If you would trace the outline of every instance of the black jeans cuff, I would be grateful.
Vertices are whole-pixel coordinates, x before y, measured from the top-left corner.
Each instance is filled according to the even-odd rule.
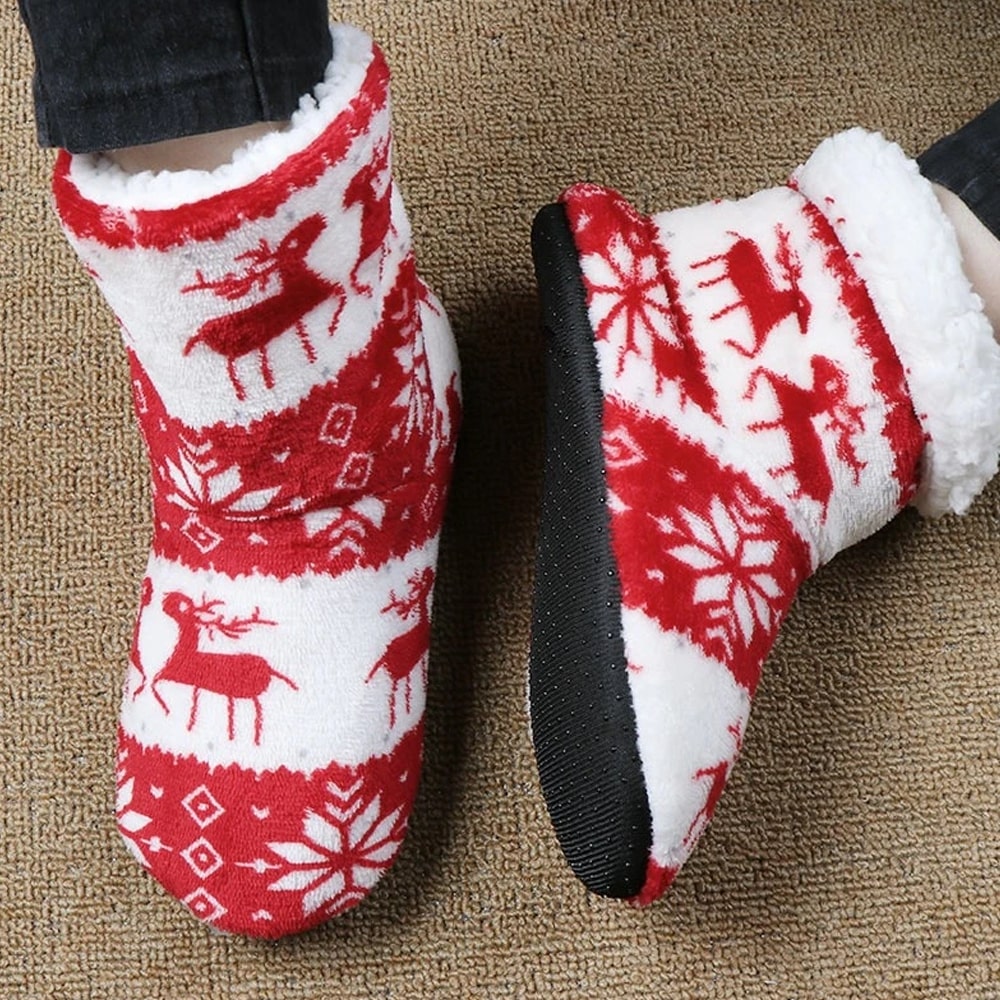
[[[958,131],[939,140],[917,158],[919,169],[925,178],[946,188],[958,196],[994,235],[1000,239],[1000,102],[996,102]]]

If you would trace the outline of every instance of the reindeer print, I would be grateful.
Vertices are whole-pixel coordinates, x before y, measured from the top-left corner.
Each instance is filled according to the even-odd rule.
[[[735,748],[733,755],[720,761],[713,766],[700,769],[693,776],[695,781],[703,781],[708,778],[709,786],[705,801],[692,822],[684,839],[684,845],[693,845],[709,822],[722,796],[729,774],[740,751],[742,743],[742,735],[738,724],[729,724],[728,731],[734,740]]]
[[[306,262],[307,253],[327,226],[322,215],[314,214],[300,221],[273,250],[262,237],[257,248],[235,257],[237,262],[247,262],[241,273],[229,273],[216,280],[207,280],[200,271],[196,272],[196,281],[182,289],[183,294],[206,290],[232,303],[243,299],[256,289],[265,290],[276,281],[277,291],[247,307],[207,320],[187,342],[182,352],[185,357],[199,346],[203,346],[226,359],[228,375],[239,400],[246,399],[246,391],[236,371],[235,362],[246,355],[259,352],[261,378],[268,389],[274,388],[274,377],[267,354],[268,345],[287,332],[294,330],[310,363],[316,361],[316,354],[305,327],[304,319],[315,308],[330,298],[337,298],[337,307],[330,329],[332,334],[345,300],[344,288],[314,272]]]
[[[172,653],[150,683],[150,690],[167,715],[171,711],[157,689],[165,680],[193,688],[191,707],[187,725],[188,732],[196,724],[200,694],[205,690],[227,699],[228,739],[235,740],[234,713],[236,700],[251,700],[255,711],[254,744],[259,746],[262,730],[262,709],[260,698],[268,688],[272,679],[278,679],[297,692],[298,687],[291,679],[274,669],[263,657],[254,654],[205,652],[200,646],[203,633],[211,642],[217,633],[232,639],[240,638],[252,629],[261,626],[276,626],[275,622],[261,618],[257,608],[249,618],[225,620],[218,609],[223,602],[216,600],[196,604],[184,594],[175,591],[165,594],[162,603],[163,611],[178,624],[178,637]]]
[[[139,608],[130,651],[129,663],[140,674],[140,683],[131,694],[134,701],[145,688],[148,680],[141,657],[141,652],[139,646],[139,636],[141,629],[143,615],[147,607],[152,603],[153,591],[152,583],[148,576],[142,580]]]
[[[834,483],[824,448],[823,432],[833,433],[837,457],[851,470],[856,484],[864,467],[853,442],[853,437],[864,430],[863,407],[848,404],[848,376],[830,359],[815,355],[811,360],[812,384],[804,389],[787,378],[764,368],[757,369],[752,376],[745,396],[748,400],[755,395],[761,380],[766,381],[773,391],[779,413],[774,420],[754,422],[748,426],[751,431],[780,430],[785,434],[791,450],[791,462],[785,466],[769,470],[772,475],[793,474],[799,485],[795,498],[808,497],[818,501],[825,511],[834,491]]]
[[[725,252],[694,263],[692,268],[700,268],[715,264],[722,264],[720,275],[700,282],[698,288],[708,288],[728,281],[736,292],[736,300],[714,313],[711,318],[717,320],[738,309],[745,311],[753,332],[753,340],[748,346],[728,339],[725,343],[746,358],[753,358],[759,354],[771,332],[790,317],[796,317],[801,333],[806,332],[813,307],[798,284],[802,274],[801,264],[791,246],[788,231],[779,224],[776,228],[777,248],[774,259],[782,276],[789,282],[789,288],[778,285],[759,245],[750,239],[731,232],[735,241]]]
[[[366,682],[370,682],[383,670],[392,682],[389,702],[390,720],[390,730],[395,726],[397,693],[400,686],[404,687],[405,709],[408,714],[411,708],[413,673],[419,669],[425,669],[430,627],[430,604],[435,574],[430,566],[412,575],[408,581],[409,590],[403,598],[391,592],[389,604],[383,609],[383,613],[394,612],[405,621],[415,615],[415,620],[411,627],[391,641],[369,673]]]
[[[349,209],[356,205],[361,205],[360,247],[358,257],[350,277],[352,289],[360,294],[371,294],[372,288],[360,282],[359,272],[363,265],[374,256],[383,254],[387,237],[391,229],[391,197],[390,146],[387,139],[376,147],[370,160],[365,163],[347,186],[344,194],[343,207]]]

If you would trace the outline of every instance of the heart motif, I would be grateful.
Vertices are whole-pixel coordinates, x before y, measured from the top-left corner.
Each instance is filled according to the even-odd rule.
[[[251,804],[251,811],[255,818],[262,820],[266,819],[270,813],[269,807],[258,807]]]
[[[149,789],[150,793],[154,799],[161,799],[164,793],[164,789],[161,787],[151,785]]]

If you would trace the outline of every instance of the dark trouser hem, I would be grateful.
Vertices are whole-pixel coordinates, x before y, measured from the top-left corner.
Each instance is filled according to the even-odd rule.
[[[958,196],[996,237],[1000,238],[1000,102],[996,102],[956,132],[939,140],[916,159],[923,177],[948,189]]]
[[[256,122],[286,120],[298,106],[300,98],[321,81],[333,52],[324,0],[85,0],[18,0],[35,52],[34,100],[39,143],[81,153],[126,147],[247,125]]]

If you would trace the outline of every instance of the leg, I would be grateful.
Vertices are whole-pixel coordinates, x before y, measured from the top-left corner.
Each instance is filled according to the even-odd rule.
[[[996,337],[1000,340],[1000,241],[961,198],[946,187],[934,183],[935,194],[954,228],[962,255],[964,269],[973,287],[984,303],[984,310]]]
[[[78,152],[114,151],[124,170],[210,168],[224,162],[238,146],[289,118],[300,98],[321,78],[332,53],[325,4],[316,0],[219,0],[210,4],[191,0],[145,4],[132,0],[67,5],[63,0],[18,0],[36,54],[34,93],[39,143]]]
[[[1000,102],[997,102],[953,134],[943,137],[916,159],[921,172],[932,183],[936,194],[957,235],[967,276],[984,302],[985,310],[996,334],[1000,338],[1000,172]]]
[[[216,691],[242,652],[244,666],[263,653],[288,687],[255,702],[253,732],[235,726],[233,698],[225,719],[203,714],[197,726],[197,689],[188,722],[165,719],[150,696],[124,700],[118,742],[129,778],[137,778],[146,831],[165,840],[199,836],[191,791],[205,810],[252,800],[258,812],[213,828],[211,843],[227,863],[209,889],[199,884],[177,851],[148,857],[148,871],[199,917],[226,931],[271,938],[306,930],[360,901],[353,866],[389,869],[401,840],[420,774],[421,712],[390,734],[383,721],[382,702],[363,683],[380,654],[381,613],[391,593],[416,571],[434,571],[460,410],[456,347],[443,311],[417,274],[409,226],[390,168],[389,72],[381,53],[363,32],[325,24],[325,5],[310,0],[178,0],[157,5],[154,28],[167,32],[173,8],[215,18],[231,6],[241,16],[203,33],[185,21],[165,64],[151,53],[146,20],[133,17],[133,27],[147,32],[141,44],[109,34],[126,50],[90,103],[68,99],[63,67],[46,47],[56,8],[49,0],[23,0],[38,51],[41,139],[66,147],[58,154],[53,185],[63,230],[125,329],[129,364],[157,493],[148,593],[160,604],[180,583],[206,595],[204,608],[226,606],[202,643],[223,642],[245,648],[213,651]],[[375,849],[359,843],[354,855],[331,853],[327,896],[304,890],[292,831],[308,842],[313,813],[341,789],[353,789],[394,832]],[[308,81],[288,83],[290,69],[272,51],[281,38],[274,22],[288,16],[298,26],[289,43],[316,55],[316,36],[302,32],[305,8],[324,14],[319,61],[289,61]],[[411,385],[428,385],[429,406],[408,436]],[[143,649],[175,638],[144,616]],[[374,260],[372,289],[350,285],[359,260]],[[336,536],[343,517],[364,526],[350,545]],[[270,862],[263,872],[237,865],[256,854]],[[234,145],[250,137],[249,147],[225,164]],[[132,11],[126,0],[111,0],[110,9]],[[331,704],[330,690],[352,692]]]
[[[140,173],[146,171],[212,170],[229,161],[236,150],[272,132],[287,126],[287,121],[277,122],[260,122],[238,127],[118,149],[106,150],[106,155],[123,170],[129,173]]]

